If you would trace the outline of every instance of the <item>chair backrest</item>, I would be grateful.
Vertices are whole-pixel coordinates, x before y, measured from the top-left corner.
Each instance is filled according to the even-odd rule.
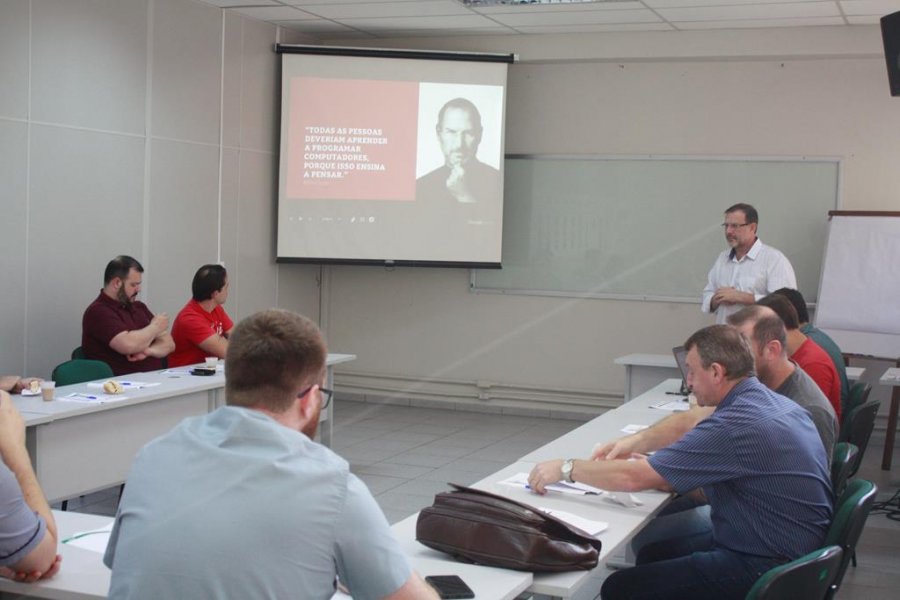
[[[849,482],[835,504],[834,514],[831,525],[826,535],[825,545],[839,545],[844,552],[839,568],[828,597],[831,598],[838,589],[848,565],[855,552],[856,546],[877,494],[877,486],[872,482],[861,479],[856,479]]]
[[[880,405],[879,400],[872,400],[854,408],[845,416],[840,430],[839,441],[849,442],[857,446],[859,450],[856,462],[850,473],[850,477],[856,473],[865,453]]]
[[[87,359],[87,358],[81,345],[72,351],[70,358],[74,360],[78,359],[79,360]]]
[[[104,362],[95,360],[77,359],[62,363],[53,370],[52,377],[57,386],[75,384],[98,379],[109,378],[113,376],[113,372],[109,365]]]
[[[859,381],[853,384],[850,389],[848,398],[845,406],[842,406],[842,415],[846,416],[848,412],[868,401],[868,398],[872,388],[871,384]]]
[[[825,598],[837,574],[843,553],[842,549],[836,545],[832,545],[815,551],[793,561],[769,570],[760,577],[746,596],[746,600],[777,600],[788,599],[821,600]]]
[[[859,450],[856,445],[849,442],[839,442],[835,445],[832,458],[831,469],[831,477],[833,493],[835,498],[839,498],[845,488],[848,479],[851,473],[858,465],[858,458]]]

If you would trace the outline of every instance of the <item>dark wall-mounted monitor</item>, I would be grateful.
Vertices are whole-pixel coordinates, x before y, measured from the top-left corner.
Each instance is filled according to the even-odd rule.
[[[893,96],[900,96],[900,11],[881,17],[881,26],[886,63],[891,94]]]

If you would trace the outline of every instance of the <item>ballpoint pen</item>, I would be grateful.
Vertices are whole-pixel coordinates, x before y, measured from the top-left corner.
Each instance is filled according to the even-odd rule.
[[[75,540],[83,538],[91,535],[100,534],[106,534],[111,532],[108,530],[98,530],[94,531],[91,531],[79,533],[64,539],[63,539],[61,543],[65,544]]]

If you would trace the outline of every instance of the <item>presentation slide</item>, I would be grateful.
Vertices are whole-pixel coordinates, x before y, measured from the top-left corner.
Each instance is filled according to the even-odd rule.
[[[502,240],[504,131],[506,72],[505,63],[373,57],[282,54],[282,111],[279,183],[277,256],[280,261],[499,266]]]

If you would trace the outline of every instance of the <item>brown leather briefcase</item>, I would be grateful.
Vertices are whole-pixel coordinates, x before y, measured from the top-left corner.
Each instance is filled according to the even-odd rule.
[[[592,569],[597,565],[601,542],[578,529],[529,505],[487,492],[453,484],[454,491],[438,493],[432,506],[424,509],[419,513],[416,529],[416,540],[430,548],[453,555],[457,559],[482,565],[534,572],[554,572]]]

